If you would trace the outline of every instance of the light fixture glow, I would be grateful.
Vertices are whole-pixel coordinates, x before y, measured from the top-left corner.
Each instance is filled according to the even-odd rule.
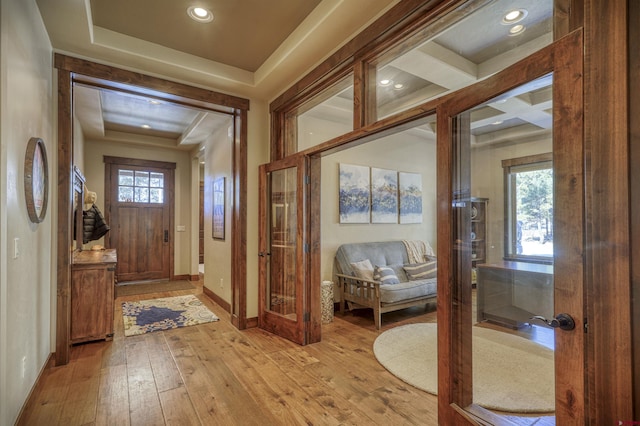
[[[159,105],[162,103],[159,101],[154,99],[150,99],[149,101],[148,99],[148,103],[152,105]]]
[[[391,83],[392,85],[392,80],[388,79],[383,79],[379,81],[379,84],[384,87],[389,86]]]
[[[405,85],[401,83],[398,83],[394,84],[394,89],[399,90],[403,88],[404,86]]]
[[[187,14],[194,20],[198,22],[205,23],[211,22],[213,20],[213,16],[212,12],[207,9],[200,7],[192,6],[187,9]]]
[[[526,9],[518,9],[507,12],[502,19],[502,24],[506,25],[510,25],[521,21],[527,16],[528,12]]]
[[[140,126],[145,129],[150,129],[151,127],[151,126],[147,124],[144,124]]]
[[[518,25],[514,25],[509,31],[509,35],[512,36],[514,36],[522,34],[525,30],[526,28],[525,26],[521,24],[516,24]]]
[[[496,121],[490,124],[495,125],[499,125],[503,123],[503,121],[501,120],[497,120],[499,121]]]

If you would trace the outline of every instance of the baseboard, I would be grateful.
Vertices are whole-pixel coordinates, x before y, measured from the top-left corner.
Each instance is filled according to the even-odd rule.
[[[186,280],[190,280],[190,275],[188,274],[183,274],[179,275],[175,275],[170,279],[173,281]]]
[[[27,412],[30,407],[31,400],[34,395],[34,393],[39,386],[41,382],[42,376],[45,371],[55,366],[55,353],[51,352],[46,361],[40,371],[37,377],[35,382],[27,396],[19,413],[15,424],[21,424],[22,416]]]
[[[223,308],[226,312],[230,313],[231,309],[230,307],[230,303],[227,302],[214,293],[209,289],[207,287],[203,287],[203,293],[211,299],[217,304]]]
[[[200,279],[200,275],[199,274],[197,275],[191,275],[190,277],[190,281],[198,281]]]
[[[251,318],[247,318],[246,323],[246,327],[249,328],[254,328],[258,327],[258,317],[255,317]]]

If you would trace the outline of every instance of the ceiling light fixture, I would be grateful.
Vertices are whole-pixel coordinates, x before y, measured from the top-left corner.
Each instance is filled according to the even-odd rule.
[[[205,23],[211,22],[214,18],[212,12],[205,8],[200,7],[196,6],[190,6],[187,10],[187,14],[194,20],[198,22]]]
[[[526,27],[525,26],[521,24],[516,24],[518,25],[514,25],[509,31],[509,35],[512,36],[516,36],[521,34],[525,31]]]
[[[160,105],[161,103],[160,101],[153,99],[149,99],[148,102],[149,104],[154,105]]]
[[[518,9],[507,12],[502,19],[502,24],[507,25],[511,25],[521,21],[527,16],[528,12],[526,9]]]
[[[145,129],[149,129],[152,127],[148,124],[144,124],[140,126]]]
[[[503,121],[501,120],[497,120],[499,121],[496,121],[490,124],[494,125],[498,125],[503,124]]]
[[[386,87],[392,84],[393,82],[392,80],[388,79],[381,79],[379,82],[380,86]]]
[[[401,83],[398,83],[394,84],[394,89],[397,90],[401,90],[404,86],[405,85]]]

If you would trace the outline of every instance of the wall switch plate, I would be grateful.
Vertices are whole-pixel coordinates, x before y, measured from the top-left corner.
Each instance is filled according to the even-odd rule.
[[[179,232],[184,232],[186,230],[186,226],[184,225],[177,225],[176,230]]]
[[[17,259],[18,258],[20,254],[19,245],[19,238],[14,238],[14,250],[13,259]]]

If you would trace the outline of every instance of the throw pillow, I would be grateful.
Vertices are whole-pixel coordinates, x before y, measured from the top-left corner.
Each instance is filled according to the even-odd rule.
[[[373,277],[375,281],[379,281],[383,284],[397,284],[400,282],[395,272],[391,267],[385,266],[375,266],[374,271]]]
[[[356,276],[360,278],[369,280],[373,280],[373,266],[368,258],[364,260],[358,262],[354,262],[350,264]]]
[[[404,269],[410,281],[425,279],[434,278],[438,277],[437,276],[437,260],[427,262],[415,264],[409,264],[404,266]]]

